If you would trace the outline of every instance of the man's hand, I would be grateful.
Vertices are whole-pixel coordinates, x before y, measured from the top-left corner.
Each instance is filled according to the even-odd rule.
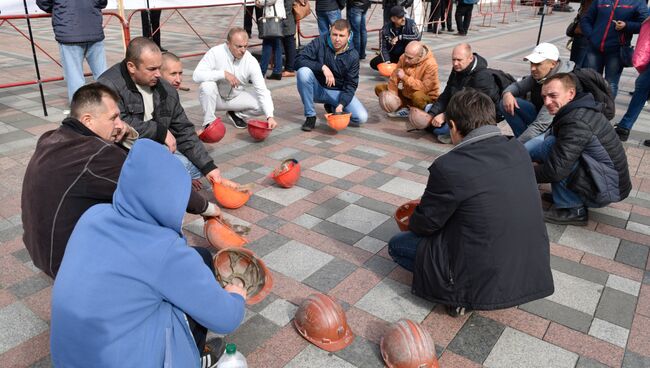
[[[221,174],[220,176],[220,171],[217,167],[216,169],[214,169],[204,176],[212,183],[221,183],[222,181]]]
[[[171,153],[174,153],[176,150],[176,140],[175,138],[169,130],[168,129],[166,137],[164,142],[167,146]]]
[[[514,116],[514,114],[515,108],[519,109],[519,107],[515,97],[514,97],[512,93],[508,92],[503,95],[503,105],[506,113],[510,115]]]
[[[438,128],[442,126],[444,124],[445,120],[445,114],[443,113],[441,113],[432,118],[431,125],[434,127]]]
[[[333,74],[327,65],[323,65],[322,70],[323,73],[326,79],[326,83],[327,87],[331,87],[335,86],[335,79]]]
[[[336,107],[335,112],[338,113],[342,113],[343,111],[344,106],[341,104],[340,104]]]
[[[390,41],[390,44],[394,46],[399,40],[400,39],[396,36],[397,37],[393,37]]]
[[[117,143],[121,142],[128,133],[129,133],[130,129],[129,125],[125,123],[125,122],[118,118],[118,122],[116,122],[115,127],[115,133],[113,141]]]
[[[403,69],[402,68],[398,68],[396,71],[396,74],[399,79],[402,80],[404,79],[406,75]]]
[[[621,31],[622,30],[626,27],[626,23],[623,21],[614,21],[615,23],[615,28],[617,31]]]
[[[236,285],[234,283],[236,282],[239,284],[241,284],[241,281],[239,281],[235,278],[234,277],[233,282],[233,284],[227,284],[225,288],[224,286],[224,290],[230,293],[235,293],[241,295],[245,300],[247,297],[247,293],[246,289],[243,288],[243,285]]]
[[[239,80],[231,73],[227,71],[224,71],[224,74],[226,81],[227,79],[233,89],[239,86]]]
[[[268,126],[270,129],[274,129],[277,125],[277,123],[273,117],[269,117],[267,118]]]

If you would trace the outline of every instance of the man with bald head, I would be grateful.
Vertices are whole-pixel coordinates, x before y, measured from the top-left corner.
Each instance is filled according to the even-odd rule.
[[[440,87],[438,75],[438,67],[437,62],[433,54],[426,45],[419,41],[412,41],[406,47],[405,52],[400,58],[398,62],[397,68],[392,74],[388,83],[380,84],[375,87],[375,93],[378,97],[383,91],[389,91],[400,97],[401,104],[400,108],[395,112],[388,112],[389,117],[408,117],[409,112],[408,107],[412,106],[423,109],[426,105],[436,101],[440,93]]]
[[[164,52],[162,56],[161,77],[164,79],[177,90],[181,89],[180,87],[182,83],[183,75],[183,66],[180,58],[174,54],[170,52]]]
[[[456,46],[452,52],[452,70],[449,76],[446,87],[435,103],[427,106],[423,109],[431,115],[430,125],[433,132],[437,137],[440,142],[448,144],[452,142],[449,133],[449,128],[446,122],[445,110],[452,96],[464,88],[469,87],[477,90],[486,94],[493,102],[498,103],[499,99],[499,90],[494,78],[487,68],[488,65],[486,60],[478,54],[473,52],[471,46],[465,42]]]

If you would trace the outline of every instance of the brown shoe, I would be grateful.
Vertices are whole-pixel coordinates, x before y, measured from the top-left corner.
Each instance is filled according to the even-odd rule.
[[[282,77],[295,77],[295,72],[291,71],[283,71],[282,73]]]

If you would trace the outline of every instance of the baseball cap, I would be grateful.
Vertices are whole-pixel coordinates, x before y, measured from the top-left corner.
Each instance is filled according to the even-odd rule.
[[[555,45],[548,43],[541,43],[534,48],[531,54],[530,54],[523,59],[525,61],[529,61],[536,64],[541,62],[545,60],[550,60],[557,61],[559,58],[559,51]]]
[[[402,17],[405,16],[406,13],[403,7],[398,5],[394,6],[390,9],[390,16]]]

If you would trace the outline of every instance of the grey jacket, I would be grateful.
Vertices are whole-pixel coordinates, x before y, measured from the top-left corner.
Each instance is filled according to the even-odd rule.
[[[181,104],[177,91],[162,78],[153,88],[154,111],[152,120],[144,121],[144,104],[142,96],[127,71],[125,60],[111,67],[99,77],[98,81],[114,90],[121,99],[117,102],[121,112],[121,119],[131,125],[140,134],[140,138],[149,138],[163,144],[164,143],[168,129],[175,138],[178,151],[187,157],[204,175],[216,168],[215,164],[196,134],[194,126],[187,117]]]
[[[52,14],[52,24],[56,41],[63,44],[74,43],[97,42],[104,40],[104,34],[102,24],[102,11],[107,5],[107,0],[37,0],[36,2],[38,7],[45,12]]]
[[[565,61],[560,59],[558,65],[550,71],[546,78],[539,81],[535,80],[532,76],[528,75],[519,81],[513,83],[504,90],[502,95],[508,92],[512,93],[514,97],[522,98],[526,98],[527,94],[530,93],[530,99],[537,109],[538,113],[536,118],[521,135],[517,138],[521,143],[525,143],[529,140],[540,135],[547,130],[553,119],[546,107],[543,106],[543,102],[541,98],[541,88],[545,79],[557,73],[567,73],[573,71],[575,63],[571,61]]]

